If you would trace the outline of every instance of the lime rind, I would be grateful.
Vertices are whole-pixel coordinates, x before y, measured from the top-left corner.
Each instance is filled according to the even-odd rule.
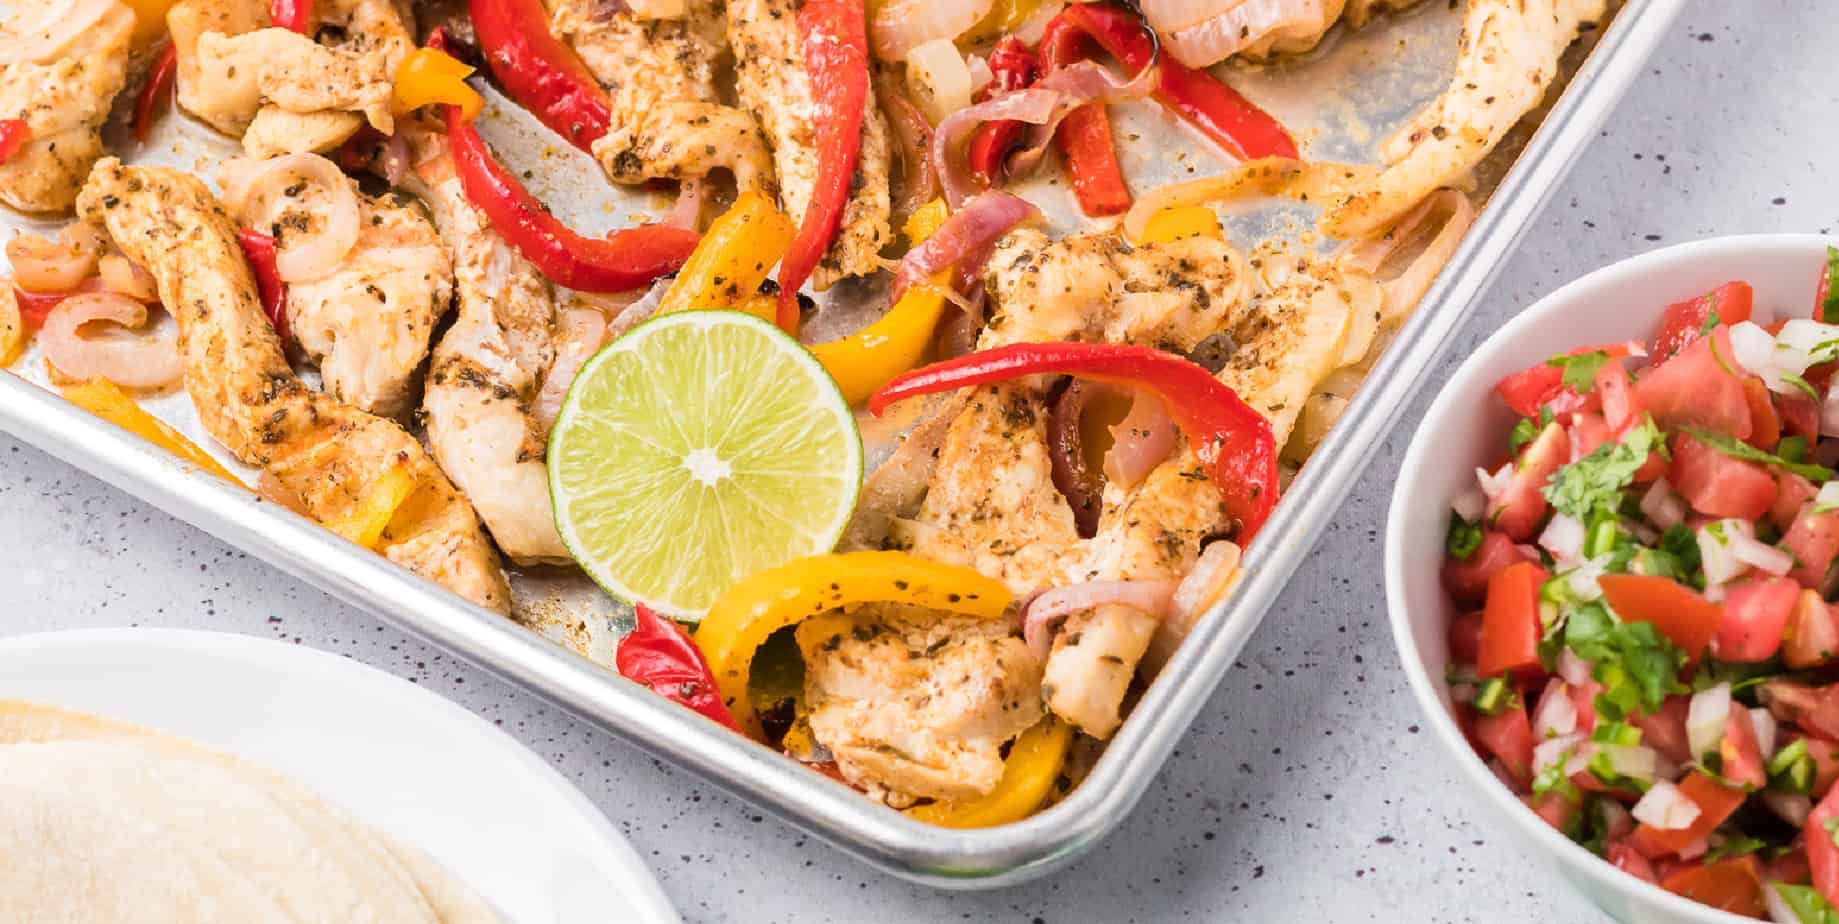
[[[549,438],[547,467],[558,532],[582,568],[607,592],[678,619],[695,622],[723,591],[749,573],[831,550],[853,514],[863,475],[863,450],[853,415],[837,384],[811,353],[773,325],[743,312],[698,310],[668,314],[640,324],[589,358],[570,387]]]

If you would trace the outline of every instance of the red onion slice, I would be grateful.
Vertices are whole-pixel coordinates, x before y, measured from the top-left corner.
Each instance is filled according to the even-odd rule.
[[[974,278],[988,259],[994,242],[1011,229],[1027,221],[1038,219],[1041,213],[1035,206],[1015,195],[999,190],[989,190],[979,194],[951,215],[937,231],[903,257],[894,275],[891,298],[897,302],[911,285],[955,265],[961,278],[968,273]]]
[[[1128,416],[1110,429],[1114,442],[1104,457],[1103,470],[1107,481],[1127,490],[1135,487],[1156,467],[1168,458],[1174,447],[1176,438],[1176,426],[1161,399],[1147,392],[1140,391],[1135,394]]]
[[[1086,463],[1081,432],[1081,420],[1090,401],[1105,389],[1104,385],[1074,380],[1069,382],[1052,407],[1049,425],[1049,451],[1051,474],[1055,486],[1066,499],[1073,514],[1078,534],[1085,539],[1095,535],[1102,504],[1103,478]]]
[[[87,292],[64,299],[49,314],[38,337],[48,360],[62,375],[79,380],[106,378],[123,387],[139,389],[163,388],[176,383],[182,372],[176,337],[169,332],[160,335],[119,333],[96,337],[83,337],[79,330],[90,322],[109,322],[124,328],[137,329],[145,326],[149,317],[146,305],[113,292]]]
[[[557,321],[557,345],[554,361],[532,405],[532,412],[542,431],[546,434],[558,414],[568,389],[582,365],[607,342],[608,327],[604,313],[592,308],[570,308],[560,312]]]
[[[876,85],[877,100],[897,141],[896,151],[901,167],[900,193],[891,210],[895,216],[908,216],[938,195],[938,179],[928,153],[934,129],[914,103],[887,80],[877,80]]]
[[[1069,615],[1104,605],[1122,605],[1158,617],[1166,614],[1178,583],[1174,581],[1101,581],[1069,585],[1048,590],[1034,597],[1023,610],[1023,633],[1030,650],[1044,662],[1049,655],[1054,628]]]

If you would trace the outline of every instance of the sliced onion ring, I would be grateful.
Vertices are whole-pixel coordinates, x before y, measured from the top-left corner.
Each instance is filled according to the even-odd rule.
[[[1034,597],[1023,610],[1023,634],[1029,648],[1044,662],[1049,655],[1054,628],[1069,615],[1104,605],[1123,605],[1160,618],[1166,614],[1178,585],[1177,581],[1096,581],[1053,588]]]
[[[42,7],[38,16],[22,22],[16,6],[14,16],[0,33],[0,65],[8,65],[24,61],[43,61],[51,58],[98,23],[115,5],[115,0],[54,0]]]
[[[893,279],[891,299],[897,301],[911,285],[951,266],[956,266],[961,274],[977,274],[987,260],[994,242],[1014,227],[1040,217],[1040,211],[1029,202],[1003,190],[988,190],[979,194],[950,216],[934,234],[908,252],[901,260]]]
[[[1302,201],[1322,200],[1344,190],[1349,190],[1372,175],[1374,169],[1369,165],[1354,165],[1324,162],[1308,162],[1279,157],[1267,157],[1238,164],[1224,174],[1161,186],[1138,198],[1122,219],[1127,238],[1134,241],[1142,240],[1149,220],[1156,214],[1169,208],[1243,199],[1281,196]]]
[[[904,60],[913,49],[928,42],[954,39],[974,26],[988,14],[994,4],[993,0],[890,0],[879,7],[869,28],[869,33],[875,54],[880,60],[892,62]]]
[[[147,306],[125,296],[110,292],[84,292],[64,299],[49,314],[39,335],[47,360],[63,375],[78,380],[105,378],[124,387],[140,389],[164,388],[178,382],[182,370],[175,335],[111,335],[86,339],[79,329],[89,322],[111,322],[124,328],[143,328],[148,320]]]
[[[1104,458],[1103,469],[1107,482],[1128,490],[1135,487],[1154,469],[1168,458],[1175,445],[1177,428],[1161,398],[1144,391],[1139,391],[1134,395],[1128,416],[1110,428],[1113,441]]]
[[[284,191],[301,178],[323,187],[329,199],[323,208],[315,210],[318,227],[304,232],[289,229],[277,237],[276,265],[284,282],[298,282],[322,277],[336,268],[356,243],[360,232],[360,206],[350,181],[332,161],[318,155],[301,153],[282,156],[250,166],[247,172],[239,170],[225,178],[225,202],[246,226],[267,232],[292,199]]]

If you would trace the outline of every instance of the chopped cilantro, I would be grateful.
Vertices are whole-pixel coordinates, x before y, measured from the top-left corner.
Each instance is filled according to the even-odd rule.
[[[1537,435],[1539,428],[1531,418],[1522,418],[1510,433],[1508,446],[1510,455],[1517,456],[1522,447],[1531,442]]]
[[[1760,464],[1777,466],[1806,478],[1822,481],[1835,477],[1833,470],[1819,465],[1801,462],[1792,462],[1780,456],[1757,448],[1732,437],[1718,432],[1688,427],[1683,431],[1700,442],[1730,457]]]
[[[1839,924],[1839,912],[1814,887],[1783,882],[1770,882],[1767,887],[1773,888],[1788,906],[1790,910],[1802,924]]]
[[[1548,359],[1546,364],[1563,370],[1561,381],[1563,385],[1581,394],[1593,391],[1595,378],[1599,370],[1609,359],[1608,353],[1599,350],[1580,354],[1562,355]]]
[[[1827,249],[1826,264],[1826,282],[1823,299],[1819,307],[1819,320],[1826,323],[1839,323],[1839,250],[1829,245]]]
[[[1541,430],[1548,426],[1555,421],[1555,415],[1549,405],[1542,405],[1540,408],[1538,426]]]
[[[1712,332],[1722,321],[1716,307],[1717,299],[1714,294],[1710,299],[1711,304],[1707,316],[1698,331],[1697,336],[1702,337]]]
[[[1800,435],[1784,436],[1777,445],[1776,454],[1788,462],[1795,463],[1804,462],[1807,456],[1808,444],[1807,437]]]
[[[1460,560],[1466,560],[1478,549],[1483,537],[1483,532],[1479,523],[1470,523],[1452,511],[1446,541],[1446,550],[1451,557]]]
[[[1745,834],[1737,833],[1727,837],[1719,844],[1705,853],[1704,862],[1708,864],[1727,859],[1739,857],[1755,853],[1769,847],[1768,843],[1758,838]]]
[[[1770,758],[1766,766],[1769,788],[1804,795],[1810,795],[1816,769],[1805,739],[1796,739],[1793,743],[1783,748]]]
[[[1535,797],[1543,796],[1549,793],[1557,793],[1573,804],[1581,802],[1582,795],[1578,788],[1564,771],[1573,753],[1572,749],[1567,749],[1554,764],[1539,772],[1535,777],[1532,784],[1532,792]]]
[[[1668,695],[1687,692],[1676,677],[1687,656],[1657,631],[1650,622],[1620,623],[1601,602],[1592,602],[1578,607],[1570,615],[1565,628],[1565,644],[1585,660],[1595,662],[1593,677],[1604,686],[1595,703],[1600,720],[1619,722],[1635,711],[1657,712]]]
[[[1487,716],[1497,715],[1509,708],[1519,706],[1519,698],[1502,677],[1492,677],[1483,681],[1476,695],[1473,705],[1478,711]]]
[[[1634,475],[1657,449],[1664,452],[1664,436],[1649,418],[1624,434],[1619,441],[1604,444],[1583,458],[1559,468],[1544,489],[1544,495],[1558,511],[1583,521],[1591,520],[1592,513],[1600,509],[1614,511],[1620,507],[1622,489],[1631,483]]]

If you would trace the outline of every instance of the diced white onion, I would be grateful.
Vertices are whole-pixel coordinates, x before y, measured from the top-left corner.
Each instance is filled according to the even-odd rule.
[[[1631,813],[1636,820],[1660,830],[1682,830],[1688,828],[1700,814],[1700,807],[1690,799],[1673,783],[1665,781],[1656,781],[1632,809]]]
[[[1774,387],[1774,376],[1779,374],[1778,369],[1777,344],[1775,338],[1754,322],[1746,320],[1730,327],[1729,335],[1734,361],[1748,372],[1762,377]]]
[[[1481,490],[1488,501],[1492,502],[1512,486],[1514,478],[1514,467],[1512,462],[1507,462],[1498,470],[1492,473],[1482,468],[1476,468],[1476,474]]]
[[[1586,744],[1583,734],[1575,733],[1548,739],[1536,745],[1534,752],[1534,769],[1535,773],[1544,771],[1568,759],[1574,762],[1581,745]]]
[[[1659,761],[1658,753],[1651,748],[1638,745],[1616,745],[1602,744],[1597,747],[1598,752],[1607,756],[1610,767],[1617,775],[1645,783],[1655,782]]]
[[[912,100],[935,126],[952,113],[969,107],[971,103],[972,77],[968,67],[950,38],[940,38],[918,45],[907,54],[908,84]]]
[[[1690,700],[1687,721],[1687,732],[1690,749],[1694,758],[1716,751],[1723,738],[1732,705],[1730,685],[1725,682],[1694,694]]]
[[[1557,664],[1557,673],[1567,683],[1577,687],[1592,680],[1592,665],[1583,659],[1567,646],[1561,650]]]
[[[1721,584],[1709,584],[1701,594],[1708,602],[1720,604],[1724,602],[1727,592],[1726,586]]]
[[[1815,507],[1828,507],[1839,508],[1839,479],[1824,483],[1814,497]]]
[[[1737,560],[1775,576],[1785,576],[1794,566],[1794,559],[1789,553],[1755,539],[1752,535],[1730,533],[1729,551]]]
[[[1486,497],[1479,488],[1472,488],[1456,496],[1452,501],[1451,506],[1453,511],[1466,522],[1475,523],[1480,521],[1485,513],[1487,501]],[[1839,481],[1831,483],[1839,487]]]
[[[1607,573],[1611,555],[1605,554],[1587,560],[1565,573],[1568,587],[1572,594],[1582,601],[1589,601],[1600,599],[1603,595],[1598,579]]]
[[[1540,697],[1533,720],[1533,733],[1536,740],[1562,737],[1570,735],[1577,730],[1577,714],[1569,693],[1569,686],[1562,680],[1554,678],[1550,681]]]
[[[1755,708],[1748,711],[1759,747],[1759,751],[1765,758],[1775,753],[1778,734],[1778,725],[1773,715],[1766,708]]]
[[[1763,803],[1785,821],[1799,829],[1803,826],[1813,807],[1811,799],[1807,795],[1770,790],[1765,790],[1761,795]],[[1792,924],[1800,924],[1797,920]]]
[[[1656,480],[1640,500],[1640,510],[1655,525],[1664,530],[1684,522],[1687,514],[1687,508],[1684,500],[1674,493],[1670,484],[1663,477]]]
[[[1539,545],[1551,552],[1554,558],[1560,561],[1574,561],[1580,558],[1585,537],[1584,525],[1573,517],[1562,513],[1555,513],[1538,539]]]
[[[1707,583],[1711,585],[1723,585],[1744,572],[1746,565],[1735,553],[1732,546],[1737,537],[1753,537],[1753,526],[1745,520],[1725,519],[1706,524],[1698,529],[1697,538]]]

